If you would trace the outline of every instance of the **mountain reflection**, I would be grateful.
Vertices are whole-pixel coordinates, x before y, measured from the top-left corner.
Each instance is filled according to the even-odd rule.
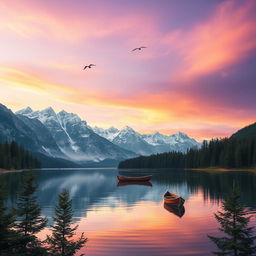
[[[121,170],[119,174],[132,176],[135,175],[153,174],[152,183],[142,184],[119,184],[116,177],[119,172],[115,169],[75,169],[73,170],[44,170],[34,171],[38,188],[37,194],[39,203],[42,207],[42,214],[49,217],[54,216],[54,209],[58,194],[64,189],[69,190],[73,203],[74,213],[74,217],[80,218],[86,215],[88,211],[102,207],[109,207],[113,208],[117,207],[121,204],[125,204],[128,207],[148,201],[159,203],[163,201],[163,194],[168,190],[183,197],[183,198],[188,199],[190,195],[202,191],[205,200],[210,200],[215,202],[221,200],[226,193],[230,190],[235,182],[240,187],[242,203],[251,208],[255,209],[256,194],[254,188],[256,180],[256,173],[235,171],[233,172],[212,172],[184,170],[138,170]],[[17,193],[21,185],[21,178],[26,173],[9,173],[2,176],[8,190],[9,196],[8,204],[14,204]],[[183,215],[182,212],[177,215]]]

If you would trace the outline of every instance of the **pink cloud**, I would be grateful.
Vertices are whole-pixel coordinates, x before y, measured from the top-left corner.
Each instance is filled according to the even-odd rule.
[[[178,54],[180,60],[178,64],[178,76],[183,78],[192,78],[207,74],[222,69],[239,61],[240,61],[249,55],[251,51],[256,49],[256,2],[252,0],[243,1],[231,0],[220,4],[208,20],[197,25],[191,29],[187,30],[181,30],[172,31],[163,39],[163,43],[168,45],[169,49],[169,54]]]
[[[0,2],[0,30],[10,33],[11,32],[28,39],[47,38],[59,40],[64,40],[67,42],[74,42],[87,39],[100,38],[106,37],[115,34],[121,34],[125,35],[130,34],[136,35],[135,31],[140,31],[139,37],[145,36],[149,36],[152,31],[151,28],[153,25],[152,18],[145,13],[138,12],[128,13],[121,15],[112,16],[110,6],[108,9],[98,8],[96,13],[91,10],[90,5],[81,5],[82,12],[78,10],[77,12],[69,12],[69,6],[62,6],[63,8],[55,8],[51,3],[27,0],[26,3],[15,0],[11,2]]]

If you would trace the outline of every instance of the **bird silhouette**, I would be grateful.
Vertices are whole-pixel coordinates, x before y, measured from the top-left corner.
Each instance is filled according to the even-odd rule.
[[[83,69],[84,70],[87,68],[91,68],[93,66],[97,66],[93,64],[88,64],[90,65],[86,65]]]
[[[148,48],[146,46],[142,46],[140,47],[135,48],[131,51],[142,50],[144,48]]]

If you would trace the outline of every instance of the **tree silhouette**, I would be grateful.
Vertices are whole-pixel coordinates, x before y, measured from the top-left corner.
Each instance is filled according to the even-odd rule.
[[[70,256],[74,255],[77,251],[81,249],[87,241],[87,238],[85,238],[83,233],[77,241],[72,240],[72,238],[75,234],[75,229],[79,226],[71,227],[73,223],[72,220],[73,215],[72,206],[72,200],[69,199],[69,194],[67,190],[64,190],[59,196],[57,205],[55,211],[54,224],[50,227],[52,227],[52,235],[47,237],[47,242],[49,245],[49,249],[50,255],[59,256]]]
[[[36,236],[36,234],[46,227],[47,219],[41,216],[40,215],[41,211],[41,207],[37,203],[37,199],[34,193],[37,187],[33,185],[34,180],[34,176],[31,174],[25,176],[23,187],[21,192],[18,197],[16,213],[18,221],[16,221],[15,228],[19,235],[20,236],[17,242],[19,255],[44,255],[45,251],[41,243]]]
[[[29,169],[34,168],[38,168],[40,167],[40,163],[30,152],[26,150],[21,146],[16,143],[15,141],[10,142],[0,143],[0,168],[7,169],[22,169],[24,168]]]
[[[201,148],[191,148],[185,153],[173,151],[149,156],[142,156],[125,160],[119,163],[119,168],[206,168],[210,167],[237,168],[256,168],[256,136],[251,136],[249,137],[222,139],[214,139],[208,142],[204,141]]]
[[[211,240],[215,243],[219,250],[213,253],[217,255],[247,256],[256,255],[256,247],[254,243],[256,236],[253,236],[253,227],[248,227],[250,219],[248,210],[242,206],[239,202],[239,198],[240,196],[237,188],[233,188],[231,192],[222,203],[222,211],[218,211],[215,215],[216,220],[219,222],[220,226],[219,230],[226,234],[220,237],[208,236]]]
[[[8,209],[5,205],[6,195],[5,197],[5,192],[3,186],[2,180],[0,178],[0,255],[6,256],[11,255],[13,255],[12,251],[18,236],[14,229],[13,231],[14,225],[14,213],[9,210]]]

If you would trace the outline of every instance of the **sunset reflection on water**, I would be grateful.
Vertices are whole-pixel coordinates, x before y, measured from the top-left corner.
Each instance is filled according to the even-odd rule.
[[[202,192],[190,197],[185,204],[186,212],[184,216],[180,218],[164,209],[163,202],[156,203],[142,201],[132,207],[127,207],[121,204],[119,208],[103,208],[93,209],[88,214],[87,218],[82,218],[80,222],[80,230],[85,232],[89,239],[88,245],[86,249],[81,251],[90,255],[184,255],[205,255],[209,254],[209,249],[213,247],[206,237],[207,234],[216,233],[216,222],[211,213],[218,209],[217,205],[212,205],[204,202]]]
[[[255,198],[254,187],[256,175],[252,173],[212,173],[194,172],[182,170],[169,170],[154,173],[151,186],[133,184],[119,187],[116,177],[118,171],[114,169],[110,170],[90,170],[44,170],[35,172],[38,185],[38,200],[42,208],[42,213],[49,218],[48,227],[39,234],[43,239],[49,231],[49,225],[51,224],[58,193],[64,188],[69,190],[73,201],[74,215],[75,224],[79,225],[77,236],[84,232],[89,242],[76,255],[83,253],[89,256],[104,255],[118,256],[139,255],[143,256],[154,255],[188,255],[207,256],[216,248],[208,238],[207,234],[218,235],[218,225],[213,215],[220,207],[222,198],[232,185],[234,180],[238,182],[241,190],[241,198],[243,203],[253,211],[255,206]],[[186,200],[184,205],[185,211],[184,215],[180,217],[164,208],[163,195],[168,190],[180,195]],[[14,184],[18,187],[21,174],[10,174],[5,176],[7,182]],[[15,201],[15,190],[9,190],[9,205]],[[251,221],[256,224],[255,218]]]

